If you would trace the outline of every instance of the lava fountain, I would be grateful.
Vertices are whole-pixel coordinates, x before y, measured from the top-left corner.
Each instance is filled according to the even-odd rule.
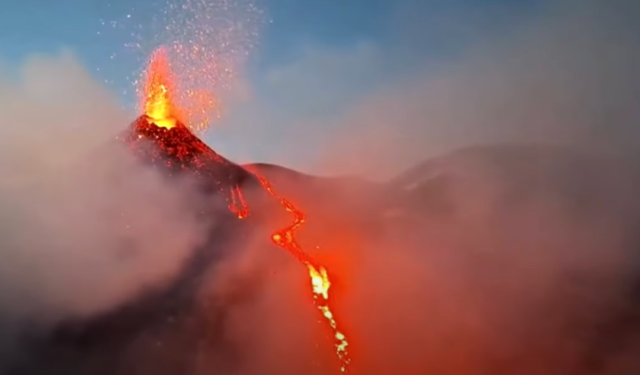
[[[146,116],[150,119],[150,123],[162,128],[170,129],[174,127],[181,116],[178,112],[175,102],[171,95],[175,92],[174,84],[175,80],[168,61],[168,56],[165,49],[160,48],[154,52],[146,72],[146,77],[141,93],[142,107]]]
[[[249,171],[225,159],[210,148],[191,132],[182,122],[187,115],[181,111],[174,99],[176,91],[176,80],[171,70],[167,54],[164,49],[160,49],[152,54],[139,92],[141,101],[140,107],[144,114],[134,124],[134,131],[123,139],[135,151],[139,151],[139,142],[147,140],[152,142],[152,152],[145,151],[154,164],[193,172],[197,176],[212,180],[229,204],[229,209],[239,220],[249,217],[249,208],[241,190],[242,182],[248,179],[257,179],[262,187],[272,198],[277,200],[283,209],[294,216],[291,224],[273,231],[270,242],[285,250],[307,269],[315,307],[319,310],[333,336],[333,342],[342,373],[348,373],[351,361],[349,354],[347,337],[339,327],[337,319],[331,308],[331,300],[329,292],[331,282],[327,269],[305,252],[295,235],[296,231],[307,222],[304,212],[287,199],[277,194],[269,182],[254,170]]]

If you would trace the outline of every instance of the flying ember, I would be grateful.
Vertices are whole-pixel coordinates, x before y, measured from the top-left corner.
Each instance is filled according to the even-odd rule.
[[[308,269],[314,306],[319,310],[332,332],[336,355],[340,363],[341,373],[348,373],[351,360],[348,351],[348,342],[344,333],[339,329],[336,317],[330,307],[330,298],[329,291],[331,283],[327,270],[306,253],[295,237],[295,233],[306,221],[306,215],[290,201],[276,194],[268,181],[254,171],[243,169],[220,156],[189,131],[182,121],[184,117],[175,100],[175,82],[165,50],[160,48],[152,55],[140,93],[144,115],[136,123],[138,135],[126,139],[132,146],[142,137],[150,138],[158,147],[152,158],[174,158],[164,164],[169,167],[179,164],[182,169],[193,170],[198,176],[206,175],[216,179],[215,184],[219,186],[219,191],[226,195],[230,210],[239,220],[249,217],[249,208],[240,187],[239,178],[246,176],[256,179],[268,194],[279,202],[282,207],[293,216],[293,222],[285,227],[274,231],[271,237],[272,242],[288,252]]]

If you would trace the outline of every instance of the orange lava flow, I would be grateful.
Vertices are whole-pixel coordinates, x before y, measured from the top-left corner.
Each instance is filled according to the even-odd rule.
[[[326,270],[323,266],[316,263],[303,249],[295,237],[295,231],[301,227],[306,221],[306,217],[304,213],[293,205],[290,201],[277,195],[268,181],[255,173],[253,173],[259,180],[263,187],[273,198],[277,199],[284,209],[294,216],[293,223],[274,232],[271,238],[273,243],[289,252],[301,263],[307,267],[311,283],[314,301],[314,304],[321,313],[333,331],[335,350],[340,363],[340,369],[342,373],[348,373],[351,360],[348,351],[348,342],[345,334],[340,331],[335,317],[330,308],[329,291],[331,284],[330,279]]]

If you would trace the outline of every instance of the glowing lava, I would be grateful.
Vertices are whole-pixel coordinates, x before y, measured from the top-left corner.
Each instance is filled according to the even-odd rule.
[[[347,373],[351,361],[348,351],[348,342],[346,336],[339,328],[335,317],[330,307],[330,298],[329,291],[331,283],[326,269],[315,261],[305,252],[295,237],[295,233],[306,221],[305,214],[288,200],[276,194],[268,181],[254,171],[245,170],[221,157],[190,132],[181,122],[183,118],[172,96],[175,92],[174,81],[166,53],[163,49],[159,49],[152,55],[141,92],[143,116],[136,124],[135,130],[138,134],[126,139],[133,145],[141,138],[152,140],[157,146],[151,157],[155,163],[158,159],[166,159],[165,163],[168,168],[178,165],[181,169],[193,170],[196,175],[214,178],[221,192],[228,195],[229,209],[240,219],[248,218],[249,210],[238,181],[241,174],[255,177],[270,196],[277,200],[286,211],[292,214],[294,219],[291,224],[274,232],[271,237],[272,242],[288,252],[307,268],[311,283],[314,304],[332,330],[336,354],[339,360],[341,373]]]
[[[175,127],[179,119],[178,111],[174,101],[171,95],[175,92],[173,85],[175,81],[170,67],[166,49],[160,48],[153,53],[146,71],[144,82],[144,87],[140,90],[143,112],[151,121],[151,122],[159,127],[169,129]]]
[[[297,208],[287,199],[277,195],[267,180],[253,172],[259,180],[263,187],[273,198],[278,199],[283,208],[294,216],[293,223],[283,228],[278,230],[272,234],[272,242],[292,254],[297,260],[308,268],[309,276],[311,281],[314,303],[328,323],[333,331],[336,354],[340,362],[340,368],[343,373],[348,373],[349,366],[351,361],[348,351],[348,342],[346,336],[340,331],[333,313],[330,308],[329,299],[329,289],[331,285],[330,279],[326,270],[323,266],[316,263],[303,249],[295,237],[295,231],[301,227],[306,221],[306,217],[302,211]]]

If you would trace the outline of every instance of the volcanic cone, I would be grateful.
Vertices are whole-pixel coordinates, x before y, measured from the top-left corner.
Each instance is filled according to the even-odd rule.
[[[157,126],[149,116],[142,115],[132,123],[127,131],[119,137],[143,163],[147,163],[156,168],[169,178],[186,175],[196,178],[199,186],[209,193],[221,193],[232,204],[238,204],[235,200],[242,199],[240,189],[244,185],[255,178],[251,173],[217,153],[191,132],[187,126],[180,122],[169,128]]]

